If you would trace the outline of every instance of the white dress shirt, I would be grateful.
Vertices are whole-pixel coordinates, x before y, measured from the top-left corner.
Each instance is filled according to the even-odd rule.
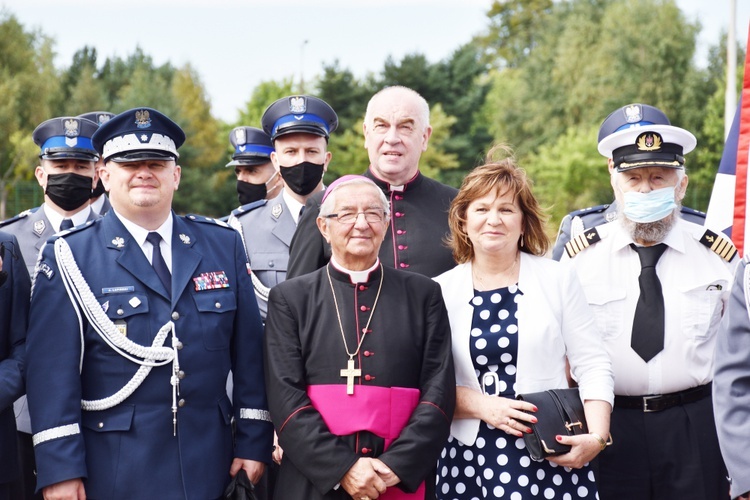
[[[634,242],[619,220],[597,227],[602,240],[585,249],[571,260],[581,280],[588,301],[594,312],[597,325],[612,360],[615,377],[615,394],[635,396],[676,392],[708,383],[712,380],[714,351],[717,330],[728,298],[736,261],[730,264],[698,241],[705,231],[704,227],[679,219],[663,241],[668,247],[657,263],[656,271],[662,285],[665,308],[665,330],[664,349],[647,363],[630,346],[633,317],[640,292],[638,280],[641,270],[639,256],[629,245]]]
[[[140,246],[149,262],[152,263],[153,247],[152,243],[145,241],[150,231],[141,227],[121,216],[113,209],[114,213]],[[162,238],[160,245],[161,254],[171,274],[172,271],[172,254],[171,249],[173,226],[173,218],[171,214],[162,225],[155,230]]]

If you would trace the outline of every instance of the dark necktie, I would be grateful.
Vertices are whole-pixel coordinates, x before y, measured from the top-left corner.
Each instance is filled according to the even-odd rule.
[[[72,222],[72,219],[66,218],[62,220],[60,227],[60,231],[71,229],[74,226]]]
[[[648,247],[638,247],[632,244],[632,248],[638,253],[641,264],[641,273],[639,277],[640,295],[636,307],[632,330],[631,347],[646,363],[650,360],[664,348],[664,325],[665,321],[664,302],[662,287],[656,272],[655,267],[660,257],[667,248],[665,244],[660,244]]]
[[[152,261],[152,265],[157,275],[164,285],[170,295],[171,295],[171,274],[165,262],[161,253],[160,246],[161,237],[159,233],[155,232],[149,232],[146,239],[153,246]]]

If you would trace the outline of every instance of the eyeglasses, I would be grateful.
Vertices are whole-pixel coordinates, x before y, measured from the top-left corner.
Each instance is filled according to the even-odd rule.
[[[350,224],[355,223],[359,215],[363,214],[366,222],[371,223],[378,223],[383,222],[386,212],[374,210],[368,210],[363,212],[345,212],[326,215],[325,218],[330,219],[334,219],[343,224]]]

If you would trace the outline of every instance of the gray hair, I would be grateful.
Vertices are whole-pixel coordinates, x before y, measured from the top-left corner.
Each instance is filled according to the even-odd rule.
[[[390,205],[388,199],[380,188],[372,181],[365,177],[363,177],[344,181],[334,187],[320,206],[319,218],[325,218],[326,216],[331,214],[334,209],[336,201],[336,191],[343,186],[363,185],[371,187],[377,192],[387,219],[390,217]]]

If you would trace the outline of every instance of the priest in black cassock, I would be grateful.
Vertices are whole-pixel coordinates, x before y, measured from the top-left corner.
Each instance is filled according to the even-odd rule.
[[[266,379],[270,411],[284,454],[275,491],[275,499],[415,499],[434,498],[434,466],[447,438],[455,404],[455,381],[450,343],[450,328],[439,285],[422,275],[382,266],[377,256],[388,226],[389,206],[386,197],[370,179],[362,176],[344,176],[331,184],[325,194],[317,223],[322,234],[331,245],[333,255],[328,265],[312,273],[282,283],[271,289],[265,335]]]

